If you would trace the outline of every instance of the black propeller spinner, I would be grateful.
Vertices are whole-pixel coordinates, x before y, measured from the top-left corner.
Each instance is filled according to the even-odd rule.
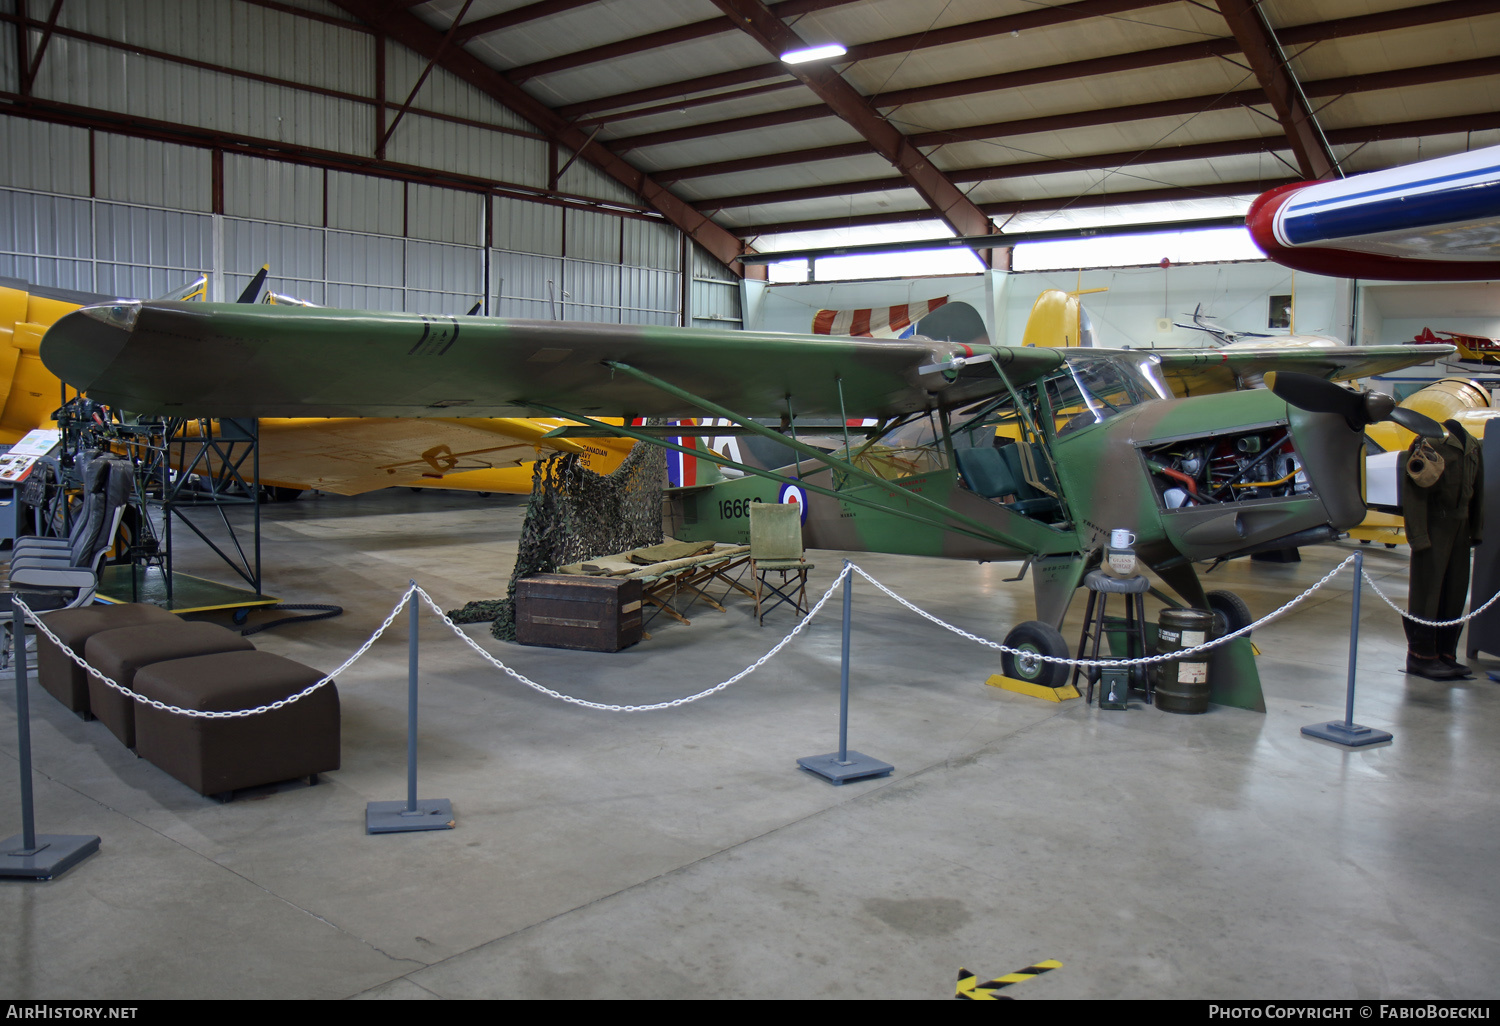
[[[1398,406],[1393,397],[1381,392],[1353,392],[1323,378],[1299,372],[1267,372],[1265,379],[1272,392],[1291,405],[1310,412],[1321,412],[1342,415],[1354,430],[1361,430],[1369,424],[1389,420],[1423,437],[1440,440],[1444,434],[1442,426],[1430,418],[1415,411]]]

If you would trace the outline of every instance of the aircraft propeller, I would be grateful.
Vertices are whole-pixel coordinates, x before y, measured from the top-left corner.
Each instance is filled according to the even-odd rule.
[[[235,303],[244,304],[255,303],[265,283],[269,270],[269,264],[265,264],[257,273],[238,298]]]
[[[1291,405],[1310,412],[1341,414],[1356,431],[1373,423],[1389,420],[1423,437],[1440,440],[1445,434],[1442,426],[1427,416],[1398,405],[1392,396],[1379,392],[1354,392],[1315,375],[1289,371],[1266,372],[1265,379],[1272,392]]]

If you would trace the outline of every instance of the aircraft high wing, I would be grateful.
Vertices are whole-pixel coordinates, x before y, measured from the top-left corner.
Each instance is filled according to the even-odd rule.
[[[1349,393],[1331,379],[1385,372],[1447,355],[1437,346],[1283,348],[1271,343],[1203,351],[1142,351],[1071,347],[1006,347],[913,339],[877,340],[668,327],[585,324],[169,302],[119,303],[86,308],[59,321],[43,342],[42,358],[53,372],[97,401],[144,413],[228,417],[557,417],[580,422],[548,436],[613,435],[654,442],[745,475],[675,493],[677,536],[742,541],[748,534],[747,500],[804,502],[806,542],[821,547],[1035,563],[1038,620],[1015,628],[1037,651],[1063,655],[1068,647],[1056,630],[1085,571],[1097,563],[1111,528],[1130,528],[1141,560],[1190,606],[1210,605],[1191,562],[1334,538],[1365,516],[1360,467],[1365,426],[1398,414],[1388,396]],[[713,435],[756,436],[793,450],[788,465],[776,469],[672,442],[684,429],[630,426],[634,417],[718,418]],[[1173,398],[1162,373],[1188,387],[1235,387],[1274,369],[1282,395],[1264,388]],[[1055,665],[1007,659],[1006,673],[1051,682]],[[920,453],[908,475],[892,477],[889,452],[898,445]],[[797,437],[808,432],[846,434],[848,445],[831,453]]]
[[[53,372],[97,401],[143,414],[279,417],[331,416],[420,417],[548,415],[555,406],[599,416],[691,417],[702,413],[696,405],[621,371],[616,364],[667,376],[679,387],[756,417],[840,416],[841,407],[863,416],[896,416],[926,409],[937,392],[965,402],[992,394],[999,386],[990,362],[1005,366],[1026,380],[1059,366],[1062,357],[1052,350],[665,327],[449,317],[410,314],[146,301],[88,307],[63,319],[49,332],[44,361]]]
[[[1341,277],[1405,280],[1476,280],[1500,278],[1500,147],[1491,147],[1333,181],[1293,183],[1264,193],[1251,204],[1245,220],[1256,243],[1269,258],[1292,268]]]
[[[548,439],[545,435],[562,423],[554,419],[533,422],[516,418],[470,418],[460,417],[414,419],[366,418],[271,418],[260,421],[260,483],[295,490],[306,488],[351,495],[392,485],[527,494],[532,486],[531,462],[541,453],[564,451],[579,454],[583,467],[604,474],[615,469],[634,443],[623,438]],[[53,324],[85,303],[103,301],[109,297],[0,286],[0,444],[15,441],[34,428],[50,425],[59,401],[60,381],[42,365],[38,352],[42,338]],[[207,276],[201,276],[172,293],[172,299],[202,298],[207,292]],[[263,267],[241,297],[242,304],[255,301],[269,270]],[[267,293],[263,302],[295,306],[306,305],[294,298]],[[204,453],[204,471],[215,472],[218,466],[212,453]],[[190,435],[197,425],[187,423],[184,428]]]
[[[1292,370],[1335,381],[1359,379],[1392,372],[1426,360],[1414,358],[1415,346],[1344,346],[1325,340],[1267,340],[1259,343],[1240,342],[1214,350],[1160,349],[1150,351],[1161,360],[1163,374],[1177,396],[1184,398],[1259,386],[1268,371]]]

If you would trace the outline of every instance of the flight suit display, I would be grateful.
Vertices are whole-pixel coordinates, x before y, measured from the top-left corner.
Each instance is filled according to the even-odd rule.
[[[1445,464],[1435,483],[1425,487],[1414,481],[1408,470],[1423,439],[1418,438],[1407,452],[1401,477],[1403,518],[1411,552],[1408,612],[1428,620],[1448,621],[1463,615],[1468,590],[1472,546],[1479,543],[1482,530],[1483,473],[1481,441],[1469,435],[1456,420],[1446,421],[1447,438],[1430,443]],[[1408,641],[1407,673],[1437,680],[1468,679],[1471,672],[1455,658],[1462,625],[1436,628],[1404,620]]]

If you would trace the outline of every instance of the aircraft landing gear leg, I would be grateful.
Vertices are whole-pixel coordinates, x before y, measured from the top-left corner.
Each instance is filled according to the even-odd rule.
[[[1070,655],[1067,643],[1059,631],[1050,625],[1040,621],[1025,621],[1015,626],[1006,637],[1005,646],[1022,651],[1023,655],[1002,654],[1002,672],[1004,676],[1031,684],[1054,688],[1063,686],[1067,681],[1069,667],[1065,663],[1049,662],[1028,656],[1032,653],[1052,657],[1066,658]]]

